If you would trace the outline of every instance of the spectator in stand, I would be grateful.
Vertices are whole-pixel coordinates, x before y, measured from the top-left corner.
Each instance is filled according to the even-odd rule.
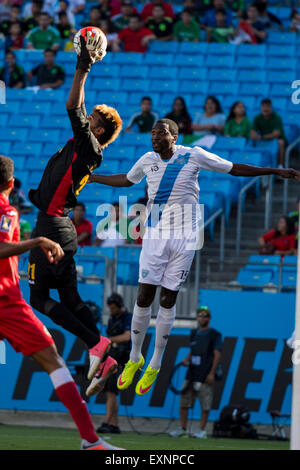
[[[64,49],[64,51],[69,52],[74,52],[74,38],[77,32],[77,30],[75,29],[71,29],[68,40],[65,44]]]
[[[296,32],[300,31],[300,14],[295,8],[292,12],[291,16],[292,22],[291,20],[291,24],[289,28],[289,31],[294,32]]]
[[[118,37],[118,33],[117,33],[114,25],[110,19],[105,19],[100,21],[100,29],[105,33],[107,40],[107,50],[112,52],[114,44]]]
[[[28,81],[30,83],[33,77],[36,77],[36,85],[43,89],[54,89],[58,88],[63,84],[65,77],[64,68],[54,63],[56,52],[51,49],[45,49],[44,54],[45,64],[41,64],[29,71],[27,75]]]
[[[279,29],[283,32],[284,30],[283,24],[279,18],[271,12],[267,10],[267,3],[263,1],[259,0],[255,3],[255,4],[258,11],[258,21],[264,24],[265,31],[275,31]]]
[[[223,132],[226,119],[225,115],[223,114],[221,106],[219,100],[213,96],[209,96],[206,100],[203,113],[196,113],[194,121],[192,125],[193,130],[195,135],[202,136],[210,134],[221,135]]]
[[[181,96],[174,99],[172,111],[165,116],[165,118],[173,120],[177,124],[179,129],[179,133],[185,135],[192,134],[192,121],[187,109],[185,101]]]
[[[0,22],[2,22],[8,20],[10,15],[10,1],[8,0],[0,0]]]
[[[123,0],[122,3],[121,8],[121,12],[118,14],[112,17],[111,19],[115,26],[118,31],[122,30],[123,28],[128,27],[130,18],[133,14],[138,13],[137,9],[133,6],[133,4],[131,0]]]
[[[238,27],[235,33],[235,38],[231,42],[235,44],[248,43],[256,44],[261,43],[266,39],[267,33],[265,29],[265,24],[258,20],[258,10],[256,4],[253,4],[248,7],[247,15],[247,19],[239,21]]]
[[[20,237],[20,241],[30,240],[29,239],[31,238],[32,230],[33,230],[31,225],[29,221],[22,217],[22,210],[19,204],[17,203],[13,205],[17,210],[19,214]]]
[[[0,25],[0,33],[4,34],[6,36],[10,35],[9,34],[10,26],[20,20],[20,11],[21,9],[19,5],[14,5],[10,8],[9,15],[9,19],[2,21]]]
[[[127,132],[136,131],[140,133],[150,133],[154,124],[159,118],[158,114],[152,111],[152,101],[150,97],[144,96],[141,101],[141,111],[133,115],[130,120],[128,125],[124,131]]]
[[[148,3],[144,6],[142,10],[141,15],[143,21],[146,22],[148,18],[153,16],[153,9],[155,5],[162,5],[162,6],[164,10],[164,16],[167,17],[171,18],[173,20],[175,17],[174,11],[172,5],[163,1],[164,0],[152,0],[154,1]]]
[[[196,9],[195,0],[184,0],[183,5],[183,10],[176,14],[174,21],[175,24],[179,21],[181,21],[181,17],[182,13],[184,10],[188,10],[194,19],[199,23],[200,23],[200,14],[202,15],[205,10],[206,12],[207,8],[205,4],[202,9],[202,6],[201,8],[201,12],[197,7]]]
[[[284,158],[286,143],[286,138],[284,132],[282,120],[280,116],[275,112],[273,111],[272,102],[269,98],[261,100],[261,113],[257,115],[254,119],[252,128],[251,133],[251,138],[255,141],[266,140],[270,140],[277,139],[279,148],[278,155],[278,168],[283,168],[284,162]]]
[[[69,38],[72,27],[70,23],[69,22],[68,17],[66,13],[62,11],[58,13],[58,22],[55,26],[59,32],[62,40],[66,40]]]
[[[30,3],[26,4],[24,9],[23,16],[23,28],[26,33],[38,26],[38,20],[41,13],[42,12],[43,2],[42,0],[35,0]]]
[[[122,208],[118,202],[114,202],[112,206],[112,210],[110,215],[98,223],[96,230],[96,237],[94,243],[95,246],[109,247],[122,246],[126,244],[127,242],[131,242],[132,240],[129,236],[128,231],[128,227],[131,221],[125,214],[123,214]]]
[[[0,80],[3,81],[8,88],[13,88],[17,89],[25,87],[25,74],[23,69],[20,65],[16,64],[16,57],[13,51],[8,50],[6,53],[4,66],[0,67]]]
[[[250,138],[250,134],[252,126],[251,122],[247,116],[246,117],[246,112],[245,107],[242,101],[236,101],[231,107],[230,112],[225,124],[224,133],[225,136],[234,137],[241,137]]]
[[[98,0],[99,4],[97,7],[100,13],[101,20],[102,19],[106,19],[111,17],[112,16],[111,9],[111,4],[110,0]]]
[[[90,246],[92,242],[92,238],[93,226],[91,222],[86,218],[86,207],[82,202],[78,202],[76,206],[74,207],[73,212],[73,216],[71,219],[75,227],[77,234],[77,239],[78,245],[82,247],[85,246]]]
[[[164,16],[164,10],[162,5],[155,5],[153,9],[153,17],[149,17],[146,22],[145,26],[151,30],[155,34],[156,40],[161,41],[169,41],[173,39],[172,32],[173,34],[173,23],[172,19]]]
[[[60,4],[62,2],[55,0],[45,0],[44,2],[44,6],[43,11],[47,12],[50,16],[55,17],[55,16],[60,10],[61,9]],[[68,4],[68,8],[69,8],[71,13],[74,15],[83,11],[85,7],[85,0],[65,0]]]
[[[227,8],[225,8],[225,5],[224,0],[213,0],[213,4],[214,8],[209,9],[204,15],[203,19],[202,20],[202,25],[205,29],[208,27],[214,28],[217,27],[216,12],[217,10],[224,9],[226,14],[226,17],[224,27],[228,28],[232,26],[232,24],[233,18],[231,10]]]
[[[262,254],[290,255],[294,253],[295,245],[296,242],[294,222],[290,218],[286,216],[282,216],[277,224],[277,228],[270,231],[265,234],[259,238],[258,242],[260,248],[258,253]]]
[[[200,27],[194,17],[192,13],[189,9],[185,9],[181,14],[181,20],[176,23],[174,27],[174,38],[178,41],[190,41],[196,42],[200,41],[200,36],[201,32]]]
[[[44,50],[50,48],[55,51],[59,50],[61,40],[59,31],[54,27],[50,25],[51,20],[50,16],[46,13],[42,13],[39,18],[39,26],[31,30],[26,37],[27,41],[27,49],[40,49]]]
[[[69,24],[74,27],[75,25],[75,17],[73,13],[71,11],[68,0],[60,0],[59,3],[59,7],[54,16],[54,20],[56,24],[57,23],[59,19],[59,13],[63,12],[64,13],[67,15],[68,21]]]
[[[225,3],[226,8],[230,9],[231,11],[235,13],[237,17],[242,17],[244,10],[245,4],[244,0],[226,0]]]
[[[84,27],[91,26],[100,27],[100,23],[102,19],[106,19],[107,17],[107,15],[102,15],[100,10],[97,6],[93,6],[90,11],[89,17],[87,21],[86,21],[81,25]]]
[[[12,23],[10,26],[9,30],[9,34],[6,38],[5,45],[5,49],[9,49],[13,50],[22,49],[24,44],[24,38],[22,34],[21,22],[17,21],[19,22]]]
[[[130,17],[129,27],[125,28],[118,33],[118,38],[114,41],[113,48],[114,51],[117,52],[121,50],[120,45],[122,43],[124,47],[124,52],[138,52],[142,53],[146,52],[149,42],[156,39],[156,38],[152,31],[148,28],[144,27],[140,16],[135,14]]]
[[[21,181],[17,178],[15,178],[14,185],[14,187],[9,197],[9,201],[11,205],[17,207],[17,205],[20,209],[20,213],[22,214],[26,214],[31,213],[33,209],[33,205],[27,200],[24,192],[22,191],[21,186]]]
[[[224,8],[221,8],[216,11],[215,15],[216,19],[216,27],[206,27],[207,36],[206,38],[207,42],[221,42],[219,43],[229,42],[233,38],[235,30],[234,30],[233,26],[226,27],[226,12]]]

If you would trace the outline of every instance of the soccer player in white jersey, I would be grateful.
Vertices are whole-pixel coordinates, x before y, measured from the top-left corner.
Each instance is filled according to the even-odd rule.
[[[148,218],[146,222],[147,227],[143,240],[143,245],[140,258],[138,295],[134,310],[131,329],[132,347],[130,358],[118,380],[118,388],[122,390],[129,387],[138,369],[143,369],[144,359],[141,353],[142,346],[151,317],[151,305],[154,299],[157,287],[161,285],[160,304],[156,322],[155,350],[148,367],[136,386],[136,394],[143,395],[150,390],[160,369],[162,358],[175,317],[176,298],[181,285],[187,277],[195,251],[187,247],[197,221],[193,215],[190,219],[191,229],[185,230],[180,239],[173,235],[176,231],[169,230],[170,238],[165,240],[164,220],[169,220],[172,204],[196,206],[199,198],[198,174],[201,169],[210,170],[237,176],[255,176],[275,174],[285,178],[300,180],[300,172],[292,169],[265,168],[242,164],[234,164],[198,147],[191,148],[176,144],[178,133],[178,125],[170,119],[163,119],[156,122],[152,130],[152,141],[153,151],[148,152],[141,157],[127,174],[109,175],[91,175],[90,181],[117,187],[127,187],[139,183],[145,175],[147,179],[149,201],[147,206]],[[162,207],[162,215],[156,208]]]

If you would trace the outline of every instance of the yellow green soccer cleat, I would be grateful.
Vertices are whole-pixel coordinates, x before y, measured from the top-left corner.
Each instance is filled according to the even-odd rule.
[[[160,369],[156,370],[150,366],[148,366],[143,376],[139,381],[136,386],[136,393],[139,395],[143,395],[147,393],[151,388],[155,380],[158,373],[159,373]]]
[[[135,375],[139,368],[141,370],[144,365],[145,360],[144,359],[142,355],[141,356],[139,362],[134,362],[129,360],[126,364],[124,369],[118,379],[117,384],[118,389],[121,390],[127,389],[131,384]]]

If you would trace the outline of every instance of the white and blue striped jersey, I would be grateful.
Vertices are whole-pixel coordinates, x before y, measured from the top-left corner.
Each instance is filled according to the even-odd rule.
[[[218,156],[199,147],[188,147],[177,144],[173,156],[168,160],[162,160],[158,153],[152,151],[145,154],[139,159],[127,174],[127,179],[132,183],[137,184],[146,176],[148,188],[148,215],[155,205],[163,206],[162,213],[159,217],[159,223],[168,215],[171,207],[176,205],[182,208],[186,205],[196,206],[199,202],[199,190],[198,177],[199,173],[202,169],[215,171],[223,173],[230,173],[233,163]],[[148,226],[156,226],[158,221],[149,222],[150,218],[148,218]]]

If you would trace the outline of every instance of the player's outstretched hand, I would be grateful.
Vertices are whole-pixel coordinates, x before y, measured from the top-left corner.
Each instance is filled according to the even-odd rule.
[[[57,263],[61,260],[64,255],[63,249],[61,247],[58,243],[54,242],[51,240],[44,237],[41,237],[41,242],[40,246],[46,255],[50,263],[59,264]]]
[[[89,177],[88,182],[88,183],[92,183],[97,182],[97,180],[96,175],[91,174]]]
[[[278,169],[277,172],[278,176],[280,176],[283,178],[294,179],[300,181],[300,172],[292,168],[288,168],[290,169]]]
[[[81,34],[80,37],[81,51],[77,59],[77,69],[80,69],[89,72],[91,68],[91,65],[100,60],[105,56],[106,52],[101,54],[99,46],[101,39],[100,35],[95,29],[95,33],[93,36],[91,31],[88,31],[86,40]]]

